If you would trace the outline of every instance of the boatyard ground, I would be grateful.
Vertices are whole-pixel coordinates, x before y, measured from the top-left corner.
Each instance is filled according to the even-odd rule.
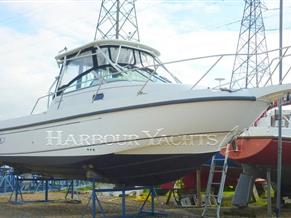
[[[38,202],[28,202],[31,201],[35,201],[43,199],[45,193],[23,194],[23,196],[26,202],[18,205],[8,203],[10,195],[0,195],[0,217],[7,218],[5,217],[14,218],[26,218],[41,217],[50,218],[54,217],[63,218],[91,217],[91,209],[87,206],[90,195],[89,193],[84,193],[80,194],[81,203],[74,201],[68,201],[64,200],[65,196],[65,192],[50,192],[49,195],[50,203]],[[202,209],[200,208],[180,208],[175,205],[174,202],[170,202],[170,205],[165,206],[166,197],[162,196],[157,199],[157,207],[160,211],[165,212],[169,215],[166,217],[179,217],[183,218],[200,217]],[[221,212],[222,217],[267,217],[266,206],[252,204],[250,208],[240,209],[236,209],[229,207],[224,207]],[[121,198],[115,197],[101,196],[100,199],[108,216],[121,215]],[[127,211],[132,214],[136,213],[143,202],[143,197],[127,197]],[[282,217],[291,217],[291,205],[288,205],[282,209]],[[99,214],[97,217],[101,217]]]

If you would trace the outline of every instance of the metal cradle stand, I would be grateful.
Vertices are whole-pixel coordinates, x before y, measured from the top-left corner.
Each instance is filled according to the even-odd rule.
[[[9,201],[11,203],[15,204],[19,204],[24,203],[23,194],[25,192],[33,193],[38,192],[44,192],[44,199],[42,200],[37,200],[32,202],[49,202],[49,192],[50,190],[54,190],[54,188],[58,188],[55,190],[61,190],[67,188],[67,191],[65,197],[66,201],[70,195],[70,200],[76,200],[80,203],[80,199],[77,191],[75,187],[81,187],[80,185],[80,181],[77,181],[71,180],[69,184],[68,181],[63,179],[46,179],[37,177],[27,178],[23,178],[19,176],[15,175],[14,178],[13,189],[10,196]],[[26,185],[22,182],[27,182],[27,185]],[[86,184],[89,182],[87,181],[84,183]],[[58,184],[55,183],[57,182]]]
[[[65,198],[67,201],[68,199],[69,194],[70,196],[70,200],[75,200],[79,202],[81,202],[80,197],[78,192],[75,188],[74,180],[71,181],[66,193]]]
[[[20,178],[19,176],[15,176],[14,187],[9,199],[9,202],[15,204],[20,204],[24,202],[23,195],[23,184],[22,186],[23,181],[28,181],[30,182],[35,180],[34,178],[30,179],[28,179]],[[43,182],[44,196],[44,200],[37,201],[40,202],[48,202],[49,183],[49,181],[47,180],[40,180]],[[39,184],[35,187],[35,191],[31,189],[32,192],[37,192],[40,186]]]
[[[23,202],[22,190],[21,186],[21,182],[18,176],[15,176],[14,187],[12,192],[11,193],[9,200],[9,202],[15,204],[19,204]]]
[[[13,188],[14,181],[14,177],[13,173],[10,169],[6,169],[0,168],[0,193],[5,193],[13,191],[14,187]]]
[[[155,202],[156,192],[154,187],[144,187],[124,188],[104,189],[95,189],[95,186],[92,191],[92,195],[88,203],[88,206],[92,200],[92,218],[96,218],[97,208],[98,206],[101,217],[108,217],[106,214],[104,209],[97,195],[97,193],[111,192],[121,192],[121,201],[122,211],[120,216],[118,217],[124,218],[135,217],[139,217],[146,216],[144,217],[153,216],[165,216],[168,214],[161,212],[157,212],[155,209]],[[142,190],[143,189],[149,189],[150,191],[147,196],[140,208],[137,214],[131,215],[127,215],[126,210],[126,191]],[[147,212],[144,208],[147,202],[150,202],[151,208]]]

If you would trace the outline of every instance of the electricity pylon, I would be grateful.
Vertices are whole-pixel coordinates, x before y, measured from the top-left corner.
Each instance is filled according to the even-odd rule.
[[[140,41],[138,25],[136,13],[135,0],[102,0],[98,21],[94,38],[94,40],[99,39],[120,39],[125,40]]]
[[[269,64],[269,60],[267,45],[266,41],[265,28],[263,20],[262,11],[262,4],[261,0],[245,0],[245,5],[243,15],[241,22],[240,32],[238,40],[236,53],[231,79],[230,89],[251,88],[256,87],[260,87],[265,85],[271,75],[270,70]],[[272,84],[271,80],[269,80],[268,84]]]

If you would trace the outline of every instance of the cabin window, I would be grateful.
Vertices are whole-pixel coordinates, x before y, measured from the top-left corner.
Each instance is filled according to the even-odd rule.
[[[97,53],[97,58],[98,66],[110,65],[108,64],[110,64],[108,60],[103,56],[106,55],[104,56],[109,57],[109,48],[107,47],[103,47],[105,48],[101,48],[101,52],[98,48]]]
[[[86,75],[82,76],[78,76],[80,75],[92,68],[93,68],[93,62],[91,54],[91,52],[87,52],[80,54],[80,58],[78,58],[74,59],[74,57],[70,60],[68,60],[66,66],[64,67],[62,79],[60,85],[60,89],[65,88],[65,92],[73,91],[79,89],[83,88],[88,86],[92,80],[96,77],[94,73],[95,72],[90,73],[86,73]]]
[[[288,126],[288,122],[287,124],[286,120],[282,119],[282,126],[283,128],[287,128]],[[275,123],[274,127],[279,127],[279,120],[276,120]]]
[[[136,50],[134,51],[135,59],[135,64],[138,68],[142,68],[143,67],[141,59],[140,52]]]
[[[81,89],[91,87],[91,86],[96,84],[96,81],[98,77],[98,75],[95,70],[91,70],[90,72],[86,73],[87,74],[81,76],[80,79],[76,80],[72,80],[74,81],[69,85],[69,87],[65,89],[65,93],[68,92],[70,92]]]
[[[271,126],[274,127],[279,127],[279,118],[277,112],[276,110],[275,115],[274,114],[271,118]],[[289,128],[290,116],[291,115],[283,115],[282,123],[282,127],[285,128]]]
[[[99,68],[95,71],[99,79],[96,79],[93,84],[95,85],[100,84],[101,80],[105,83],[108,83],[120,81],[143,81],[143,82],[147,80],[147,78],[145,75],[141,74],[136,70],[130,70],[130,69],[126,71],[121,73],[116,70],[115,68],[111,67],[103,67]]]
[[[111,60],[115,63],[116,63],[128,65],[134,65],[135,61],[134,57],[134,53],[133,49],[127,48],[121,48],[120,50],[120,47],[112,47],[110,48]]]
[[[133,65],[135,61],[134,58],[134,54],[133,49],[122,48],[120,52],[120,54],[118,59],[118,63],[122,64],[126,64]]]
[[[152,69],[154,69],[153,65],[155,64],[154,59],[153,57],[148,54],[144,52],[140,52],[142,66],[144,67],[148,67]]]
[[[100,84],[101,80],[104,83],[108,83],[120,81],[130,81],[141,82],[145,82],[148,80],[154,82],[166,82],[164,79],[159,77],[159,76],[148,69],[128,69],[122,73],[117,71],[115,68],[111,67],[104,66],[99,68],[94,71],[96,74],[94,81],[91,85],[96,85]]]
[[[104,83],[109,83],[119,81],[129,81],[144,82],[149,81],[154,82],[169,83],[170,81],[156,72],[154,67],[155,61],[154,57],[148,53],[136,49],[117,46],[105,46],[97,49],[96,54],[92,56],[92,51],[83,52],[77,56],[76,55],[67,59],[66,65],[63,65],[62,76],[58,90],[58,93],[65,93],[70,92]],[[111,62],[119,64],[119,67],[114,67]],[[118,68],[125,71],[119,73]],[[92,62],[94,58],[95,64]]]

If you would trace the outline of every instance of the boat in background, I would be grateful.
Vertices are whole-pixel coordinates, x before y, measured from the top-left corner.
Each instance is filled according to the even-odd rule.
[[[170,73],[158,59],[159,51],[140,43],[120,40],[99,40],[69,51],[64,52],[56,57],[61,69],[54,85],[55,90],[48,95],[48,111],[20,118],[0,122],[0,162],[14,167],[16,171],[38,173],[48,177],[54,177],[82,179],[90,178],[105,182],[129,185],[151,185],[160,184],[178,179],[204,163],[235,135],[247,128],[274,100],[281,96],[287,95],[291,90],[291,85],[271,86],[262,88],[244,89],[234,91],[222,89],[194,89],[186,85],[179,83],[178,79]]]
[[[274,167],[277,165],[277,158],[278,136],[278,110],[274,108],[274,109],[268,111],[257,121],[255,125],[249,128],[241,135],[237,138],[233,147],[230,153],[230,158],[244,164],[263,165],[263,166]],[[291,119],[291,110],[283,110],[282,130],[283,150],[283,158],[282,156],[283,165],[291,165],[291,160],[288,155],[291,154],[291,127],[290,123]]]
[[[249,128],[236,138],[229,151],[229,158],[242,164],[243,170],[242,181],[238,183],[237,189],[242,189],[237,191],[249,195],[248,191],[240,191],[244,189],[249,189],[249,185],[251,186],[256,178],[260,178],[267,179],[267,171],[270,170],[271,174],[271,180],[276,184],[278,147],[278,121],[279,123],[278,109],[272,108],[264,113],[261,118],[256,121],[254,125]],[[291,110],[283,109],[282,130],[282,163],[283,167],[282,172],[282,196],[290,196],[291,192],[291,183],[289,177],[291,170],[291,161],[290,157],[291,151]],[[249,202],[239,203],[239,206],[245,206]],[[241,183],[248,184],[245,188]],[[250,181],[249,183],[245,183],[246,179]],[[222,149],[222,153],[226,152]],[[246,199],[249,197],[244,197],[242,198]],[[239,198],[237,202],[240,202]]]

